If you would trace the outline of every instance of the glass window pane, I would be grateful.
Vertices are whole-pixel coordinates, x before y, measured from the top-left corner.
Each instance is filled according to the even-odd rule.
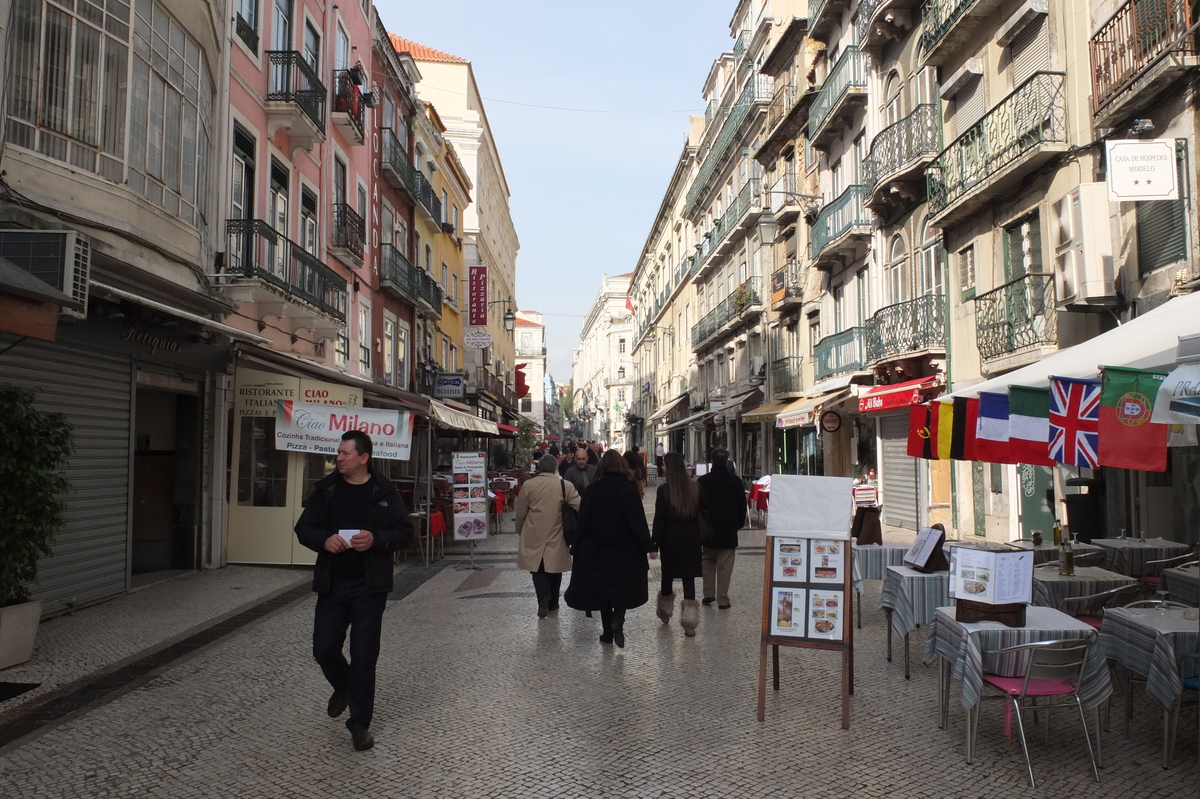
[[[44,78],[41,124],[53,130],[67,132],[67,108],[69,89],[70,35],[71,21],[68,15],[53,7],[48,7],[43,52]]]
[[[285,507],[286,497],[288,469],[288,452],[275,449],[275,417],[243,417],[241,423],[237,501],[240,506],[271,507]]]

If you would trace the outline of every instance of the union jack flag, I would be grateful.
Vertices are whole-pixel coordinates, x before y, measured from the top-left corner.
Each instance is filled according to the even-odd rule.
[[[1049,455],[1056,461],[1077,466],[1097,467],[1099,412],[1103,384],[1099,380],[1052,377],[1050,381],[1049,404]]]

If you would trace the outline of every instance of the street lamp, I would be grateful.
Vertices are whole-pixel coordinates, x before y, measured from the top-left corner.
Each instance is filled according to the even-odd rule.
[[[815,206],[811,204],[822,202],[823,198],[819,195],[813,195],[781,190],[764,190],[762,193],[764,201],[764,208],[757,225],[760,241],[765,242],[774,242],[778,231],[778,223],[767,199],[771,195],[783,195],[788,198],[806,201],[811,205],[805,210],[808,217]]]
[[[497,304],[504,304],[506,309],[502,317],[503,326],[506,333],[513,333],[515,326],[515,314],[511,307],[511,299],[495,300],[488,303],[488,308]]]

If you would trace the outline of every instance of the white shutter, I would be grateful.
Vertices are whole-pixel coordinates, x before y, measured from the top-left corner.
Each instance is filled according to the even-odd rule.
[[[1036,72],[1048,70],[1050,65],[1049,37],[1044,15],[1039,15],[1015,36],[1009,46],[1012,69],[1013,88],[1018,87]]]
[[[954,96],[954,118],[956,135],[960,136],[978,121],[985,113],[983,84],[979,77],[975,77],[968,80]]]

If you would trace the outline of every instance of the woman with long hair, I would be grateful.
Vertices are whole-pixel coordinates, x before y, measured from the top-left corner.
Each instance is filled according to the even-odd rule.
[[[624,625],[626,610],[641,606],[648,601],[648,553],[652,548],[648,526],[638,491],[623,457],[613,449],[601,456],[594,480],[584,491],[579,513],[577,534],[573,547],[574,565],[570,584],[564,596],[568,606],[578,610],[600,610],[602,622],[601,643],[614,643],[621,648],[625,646]]]
[[[661,553],[662,569],[662,586],[657,598],[656,613],[664,624],[670,623],[674,608],[673,584],[675,579],[681,580],[684,598],[681,604],[680,622],[687,636],[694,636],[699,618],[699,604],[696,598],[695,579],[702,576],[702,549],[700,540],[699,521],[702,498],[696,482],[688,475],[683,457],[678,453],[669,453],[664,456],[665,482],[660,484],[656,498],[652,540],[655,549]]]

